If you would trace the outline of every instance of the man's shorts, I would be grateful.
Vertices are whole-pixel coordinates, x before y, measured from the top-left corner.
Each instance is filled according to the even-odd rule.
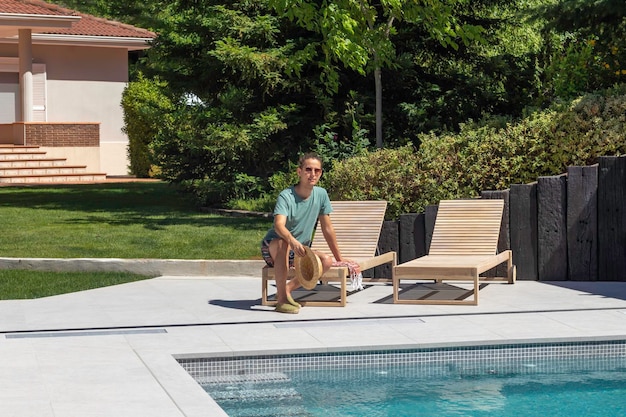
[[[274,267],[274,261],[272,257],[271,256],[269,248],[269,241],[265,240],[263,240],[261,246],[261,252],[262,256],[266,263],[269,267]],[[294,260],[295,254],[292,249],[291,251],[290,249],[289,258],[289,266],[290,268],[294,266]]]
[[[262,256],[266,263],[270,267],[274,267],[274,261],[271,256],[269,249],[269,241],[263,240],[261,244],[261,252]],[[290,249],[289,258],[289,266],[290,268],[294,267],[294,261],[295,253]],[[310,247],[311,243],[309,241],[306,245]]]

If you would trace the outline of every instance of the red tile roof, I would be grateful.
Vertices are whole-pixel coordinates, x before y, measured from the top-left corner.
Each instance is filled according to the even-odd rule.
[[[0,3],[0,13],[26,14],[41,15],[53,15],[57,16],[70,15],[74,15],[75,12],[48,3],[44,1],[32,1],[26,0],[22,1],[18,0],[2,0]]]
[[[18,14],[48,16],[81,16],[80,20],[74,24],[68,29],[56,29],[43,32],[50,34],[72,35],[83,36],[91,36],[133,38],[143,38],[150,39],[156,37],[156,34],[150,31],[118,22],[95,17],[48,3],[42,0],[0,0],[0,19],[2,18],[1,14]]]

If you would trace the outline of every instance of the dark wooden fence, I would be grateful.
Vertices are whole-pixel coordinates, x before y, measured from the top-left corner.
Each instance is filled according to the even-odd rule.
[[[626,281],[626,156],[616,157],[600,157],[597,165],[581,167],[569,167],[566,174],[542,177],[532,184],[512,184],[509,189],[501,191],[483,191],[480,198],[504,198],[505,206],[499,244],[499,250],[511,249],[519,280],[556,281],[562,280],[583,281]],[[423,213],[401,215],[398,220],[385,222],[379,243],[379,251],[396,250],[400,264],[427,254],[438,206],[428,206]],[[369,272],[366,276],[385,277],[391,276],[389,266],[383,266]]]

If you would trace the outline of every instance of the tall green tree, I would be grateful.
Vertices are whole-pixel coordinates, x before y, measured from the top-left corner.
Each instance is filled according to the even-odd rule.
[[[173,181],[204,180],[232,183],[242,175],[265,178],[277,170],[286,168],[285,161],[294,160],[299,151],[311,149],[313,141],[310,133],[318,120],[321,110],[315,99],[319,84],[317,74],[311,78],[310,57],[311,34],[276,16],[263,1],[193,1],[177,0],[168,5],[163,15],[167,16],[145,62],[145,74],[165,81],[172,100],[178,103],[173,123],[163,128],[152,146],[165,176]]]
[[[418,25],[406,23],[400,26],[394,40],[398,57],[398,67],[385,69],[385,77],[394,81],[386,84],[385,93],[387,127],[395,130],[387,133],[388,137],[404,138],[419,145],[417,136],[420,132],[437,131],[457,131],[460,124],[470,119],[477,120],[488,114],[519,117],[527,106],[533,104],[542,89],[539,76],[542,72],[537,60],[543,45],[541,33],[542,23],[530,20],[526,14],[544,1],[540,0],[511,1],[507,0],[477,0],[467,4],[457,4],[454,13],[460,24],[480,26],[483,42],[459,43],[458,48],[445,48]]]
[[[459,23],[453,13],[453,5],[467,0],[381,0],[377,1],[361,0],[304,1],[298,0],[269,0],[277,10],[302,26],[321,35],[324,55],[327,86],[336,92],[338,79],[333,67],[335,62],[339,62],[362,75],[374,73],[376,104],[376,144],[379,148],[383,146],[382,113],[382,67],[395,65],[395,49],[392,37],[396,32],[395,23],[402,20],[421,25],[429,34],[443,45],[456,48],[458,39],[466,41],[479,38],[481,27]]]

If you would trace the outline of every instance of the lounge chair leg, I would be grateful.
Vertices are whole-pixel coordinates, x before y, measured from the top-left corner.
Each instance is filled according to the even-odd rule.
[[[399,279],[397,279],[394,275],[392,283],[393,285],[393,302],[394,304],[398,303],[399,299]]]
[[[479,299],[479,284],[480,286],[479,280],[479,276],[477,273],[474,278],[474,301],[473,305],[478,305]]]
[[[347,299],[346,301],[347,295],[347,277],[348,273],[346,267],[346,271],[345,271],[341,280],[340,299],[340,306],[344,307],[346,305]]]
[[[261,303],[263,306],[267,306],[268,304],[267,296],[268,290],[268,283],[266,277],[263,277],[262,280],[262,298]]]
[[[512,258],[512,256],[510,255],[507,261],[508,282],[510,284],[514,284],[516,280],[516,267],[517,266],[513,265]]]

